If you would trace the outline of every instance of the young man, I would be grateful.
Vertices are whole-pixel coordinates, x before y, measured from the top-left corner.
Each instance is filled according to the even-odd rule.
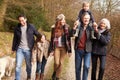
[[[19,15],[18,17],[19,23],[16,27],[14,31],[14,36],[13,40],[12,49],[13,52],[16,51],[16,63],[15,76],[15,80],[21,80],[20,76],[22,63],[24,58],[26,63],[26,64],[27,80],[30,80],[31,78],[31,66],[32,68],[31,61],[32,53],[31,53],[34,43],[34,35],[37,37],[41,36],[40,35],[33,25],[32,25],[27,22],[27,17],[26,19],[25,15]]]

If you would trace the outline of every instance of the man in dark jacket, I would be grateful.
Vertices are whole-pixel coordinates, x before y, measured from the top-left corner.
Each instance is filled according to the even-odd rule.
[[[82,59],[84,59],[84,61],[83,66],[84,64],[83,71],[83,75],[82,80],[87,80],[89,68],[90,66],[90,62],[92,47],[91,33],[91,29],[92,30],[90,26],[89,27],[90,15],[88,13],[84,13],[82,16],[82,22],[83,22],[79,27],[79,32],[77,37],[75,37],[75,64],[76,76],[76,80],[81,80],[81,73]],[[76,24],[73,28],[73,35],[76,31],[77,27]]]
[[[32,55],[31,53],[34,43],[34,34],[37,38],[38,37],[40,36],[39,32],[35,29],[35,27],[27,22],[27,18],[23,15],[19,15],[18,17],[19,23],[15,29],[14,32],[13,42],[12,46],[12,50],[13,52],[16,51],[16,64],[15,75],[15,79],[17,80],[21,80],[20,78],[21,68],[23,60],[24,58],[26,62],[27,80],[29,80],[31,79],[31,67],[32,67],[31,63],[31,59]]]

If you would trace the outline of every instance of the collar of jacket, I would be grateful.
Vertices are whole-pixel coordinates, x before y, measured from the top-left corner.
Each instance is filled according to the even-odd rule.
[[[18,22],[17,30],[20,31],[22,30],[19,28],[21,28],[21,24],[19,23]],[[29,29],[30,25],[27,21],[27,31]]]

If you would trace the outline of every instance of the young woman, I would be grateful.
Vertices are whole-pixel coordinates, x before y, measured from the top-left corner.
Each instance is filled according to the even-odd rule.
[[[97,39],[96,38],[93,42],[92,57],[92,73],[91,80],[102,80],[103,78],[104,71],[105,67],[106,60],[107,46],[110,41],[110,32],[109,31],[110,27],[110,23],[108,19],[105,18],[101,20],[98,26],[98,28],[95,28],[95,35]],[[98,58],[100,61],[100,66],[99,68],[98,79],[96,79],[96,74],[97,66],[99,63],[97,62]]]
[[[41,34],[41,37],[37,39],[36,48],[35,46],[36,53],[37,63],[36,72],[36,76],[35,80],[43,80],[44,76],[44,71],[47,60],[48,56],[48,55],[49,41],[47,40],[45,35],[43,34]]]
[[[61,15],[58,15],[56,21],[55,26],[52,27],[51,40],[50,44],[49,53],[54,53],[54,71],[52,76],[52,80],[59,80],[61,71],[62,69],[63,62],[65,57],[68,51],[69,56],[71,51],[70,42],[69,30],[69,26],[70,25],[66,24],[65,20],[65,16],[63,14],[59,14]]]

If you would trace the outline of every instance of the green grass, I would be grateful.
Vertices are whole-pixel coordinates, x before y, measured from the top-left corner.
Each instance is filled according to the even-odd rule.
[[[0,32],[0,56],[7,55],[11,53],[11,48],[12,42],[13,34],[8,32]]]
[[[1,3],[5,0],[0,0],[0,6],[3,4]]]

